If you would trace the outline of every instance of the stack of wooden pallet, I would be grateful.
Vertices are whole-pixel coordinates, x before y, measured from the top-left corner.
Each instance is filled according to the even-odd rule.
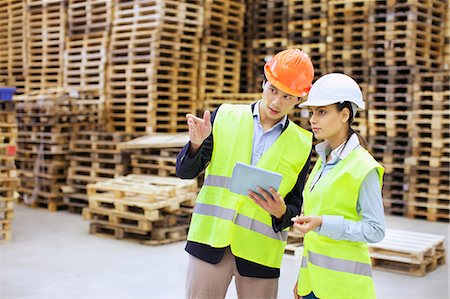
[[[191,205],[196,196],[196,180],[183,180],[176,178],[150,176],[128,175],[128,176],[88,185],[89,207],[83,210],[83,218],[90,221],[90,234],[112,237],[118,239],[137,242],[148,245],[160,245],[186,239],[188,226],[190,219],[190,214],[183,211],[183,205],[187,203]]]
[[[254,11],[252,11],[252,7],[255,0],[245,0],[246,6],[243,22],[244,24],[242,32],[243,40],[243,48],[241,52],[240,84],[239,93],[245,93],[254,90],[254,79],[256,75],[253,73],[252,58],[253,49],[252,51],[253,27],[253,19]]]
[[[127,174],[128,172],[129,161],[121,152],[119,148],[120,143],[126,140],[126,135],[118,133],[104,133],[92,131],[87,131],[83,132],[78,132],[72,136],[69,148],[69,154],[70,166],[68,170],[67,181],[67,186],[64,187],[64,194],[63,199],[70,212],[81,213],[81,209],[88,206],[87,186],[88,184],[106,180]]]
[[[241,52],[243,48],[242,34],[244,22],[245,4],[243,0],[224,1],[218,0],[205,0],[204,23],[204,32],[201,47],[199,89],[199,100],[198,109],[202,110],[205,98],[211,93],[235,93],[239,92],[241,59]]]
[[[249,104],[258,101],[261,97],[261,93],[247,93],[225,94],[216,94],[212,93],[208,94],[205,100],[205,110],[215,111],[220,105],[225,103],[230,104]]]
[[[449,69],[450,67],[450,8],[447,7],[447,11],[445,19],[444,28],[445,31],[444,36],[445,37],[444,44],[444,48],[443,67],[445,69]]]
[[[104,94],[106,73],[105,73],[107,53],[106,54],[112,20],[112,2],[105,0],[70,0],[68,6],[68,32],[64,63],[64,85],[66,88],[73,87],[87,89],[96,89],[102,92],[100,94],[103,98]]]
[[[68,91],[56,89],[33,94],[17,96],[15,100],[19,130],[17,164],[19,170],[21,199],[33,206],[39,206],[47,208],[52,211],[65,207],[62,198],[61,186],[65,185],[67,170],[69,165],[67,157],[71,133],[81,130],[85,130],[96,126],[96,113],[98,105],[90,100],[82,100],[90,97],[82,93],[76,93],[77,98],[72,97]]]
[[[114,4],[114,17],[109,52],[107,98],[107,115],[108,129],[112,132],[122,132],[142,135],[153,131],[172,132],[186,130],[185,113],[196,113],[197,88],[200,42],[203,20],[203,8],[200,1],[142,1],[138,0],[125,2],[116,0]]]
[[[352,77],[358,83],[362,90],[363,97],[367,99],[368,87],[369,70],[368,61],[368,52],[369,46],[368,42],[369,18],[369,9],[370,1],[353,0],[349,1],[338,0],[328,1],[328,18],[326,52],[327,73],[335,72],[344,73]],[[359,112],[354,122],[353,126],[363,137],[367,137],[367,118],[365,112]]]
[[[26,8],[27,25],[25,30],[27,39],[27,68],[28,72],[26,78],[26,93],[34,91],[44,90],[48,88],[58,88],[63,86],[64,49],[66,30],[66,12],[65,1],[28,0]]]
[[[308,53],[314,65],[315,79],[326,73],[327,66],[326,63],[327,54],[326,49],[326,43],[328,19],[327,15],[328,9],[327,1],[301,0],[288,0],[288,6],[289,20],[288,24],[289,34],[289,47],[299,48]]]
[[[0,100],[0,243],[11,239],[11,222],[14,216],[13,211],[14,193],[17,189],[17,179],[14,161],[16,149],[17,127],[13,102],[9,101]]]
[[[125,142],[120,145],[121,150],[130,155],[131,161],[131,173],[141,175],[153,175],[163,177],[176,177],[176,157],[182,147],[190,140],[187,133],[170,134],[164,133],[158,133],[141,137]]]
[[[415,85],[414,99],[412,115],[412,155],[407,162],[411,168],[409,172],[409,190],[407,204],[407,217],[448,222],[450,221],[450,71],[446,70],[441,72],[425,73],[417,76],[417,81]]]
[[[411,155],[411,141],[410,137],[411,127],[412,104],[414,77],[414,71],[412,67],[372,67],[371,86],[372,91],[369,95],[368,112],[369,135],[368,139],[374,156],[385,168],[383,195],[385,206],[385,210],[388,214],[399,215],[404,215],[407,190],[409,166],[405,163],[407,158]]]
[[[315,79],[326,73],[327,66],[326,63],[326,43],[328,19],[327,16],[328,7],[326,1],[308,1],[288,0],[288,12],[289,16],[288,20],[289,36],[288,44],[290,48],[297,48],[302,50],[309,55],[314,66]],[[299,109],[294,109],[293,113],[289,116],[292,120],[301,126],[306,129],[310,129],[309,118],[310,114]]]
[[[250,27],[249,30],[252,37],[251,52],[249,52],[248,65],[253,70],[249,71],[253,74],[250,84],[253,87],[246,92],[257,92],[261,90],[263,67],[267,59],[288,47],[288,0],[265,0],[261,1],[252,1],[247,5],[247,9],[251,11],[250,15],[251,19],[249,23]]]
[[[349,1],[339,0],[328,1],[328,28],[327,51],[327,72],[341,72],[347,74],[357,81],[362,88],[364,96],[367,94],[367,85],[369,73],[368,63],[369,13],[369,9],[370,1],[353,0]]]
[[[293,255],[297,257],[301,256],[303,253],[303,244],[304,234],[300,231],[294,227],[291,227],[288,233],[287,246],[286,244],[285,250],[285,254]]]
[[[417,73],[439,67],[443,56],[443,30],[441,25],[446,9],[444,2],[437,1],[380,1],[371,6],[370,19],[369,40],[370,54],[369,63],[371,70],[369,93],[369,112],[368,116],[369,130],[369,142],[372,146],[375,158],[385,166],[386,170],[384,181],[384,194],[386,211],[391,214],[404,215],[406,211],[406,204],[408,192],[408,175],[410,168],[406,161],[412,154],[412,123],[413,97],[415,78]]]
[[[4,82],[0,82],[0,84],[5,85],[9,85],[7,84],[8,78],[8,35],[6,30],[0,30],[0,53],[3,53],[0,56],[0,76]],[[8,28],[8,11],[9,5],[6,3],[1,3],[5,5],[0,5],[0,28]],[[7,1],[2,1],[5,2]]]
[[[388,229],[384,238],[381,242],[373,244],[369,244],[369,250],[372,260],[372,265],[374,269],[404,274],[416,276],[423,276],[434,270],[439,266],[445,264],[446,260],[446,256],[444,242],[445,236],[430,234],[413,232],[400,230]]]
[[[20,0],[2,0],[0,3],[0,28],[3,28],[0,31],[0,76],[6,76],[7,79],[4,85],[16,87],[16,93],[20,94],[25,92],[26,57],[26,41],[24,28],[25,24],[26,7],[26,1]]]

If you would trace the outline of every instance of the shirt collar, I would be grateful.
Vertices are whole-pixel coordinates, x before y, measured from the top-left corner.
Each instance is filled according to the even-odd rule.
[[[259,123],[261,123],[260,120],[259,105],[261,104],[262,100],[259,100],[259,101],[254,104],[256,105],[253,105],[253,117],[255,117],[255,115],[258,122]],[[271,128],[273,128],[279,125],[280,125],[283,130],[287,127],[288,123],[288,119],[287,115],[283,115],[285,116]]]
[[[353,150],[359,146],[360,146],[360,143],[358,137],[356,133],[355,133],[353,134],[352,134],[347,143],[343,149],[345,142],[332,151],[330,146],[328,142],[326,141],[320,143],[315,146],[316,151],[322,159],[322,161],[326,162],[326,156],[331,153],[331,160],[339,159],[342,160],[346,158]]]

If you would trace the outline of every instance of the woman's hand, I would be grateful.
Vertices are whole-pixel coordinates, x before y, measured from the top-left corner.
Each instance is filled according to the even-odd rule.
[[[306,216],[300,215],[302,216],[297,216],[290,219],[294,222],[294,227],[298,229],[302,232],[306,234],[308,232],[322,225],[322,216],[318,216],[314,215]]]
[[[251,190],[248,191],[248,196],[253,199],[254,202],[269,213],[279,219],[281,219],[286,212],[287,208],[283,198],[281,196],[274,188],[270,187],[268,192],[258,186],[257,191],[264,197],[262,198],[255,192]]]

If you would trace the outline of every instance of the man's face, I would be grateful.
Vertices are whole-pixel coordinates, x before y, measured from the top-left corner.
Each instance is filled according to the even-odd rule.
[[[272,85],[269,81],[265,81],[263,85],[262,101],[261,105],[260,110],[262,117],[269,119],[275,122],[279,121],[282,118],[291,111],[294,107],[300,103],[300,98],[286,93]]]

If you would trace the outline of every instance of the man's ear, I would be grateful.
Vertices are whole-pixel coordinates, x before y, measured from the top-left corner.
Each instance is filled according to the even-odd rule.
[[[262,88],[263,90],[265,85],[267,81],[267,80],[263,80],[262,84]]]

